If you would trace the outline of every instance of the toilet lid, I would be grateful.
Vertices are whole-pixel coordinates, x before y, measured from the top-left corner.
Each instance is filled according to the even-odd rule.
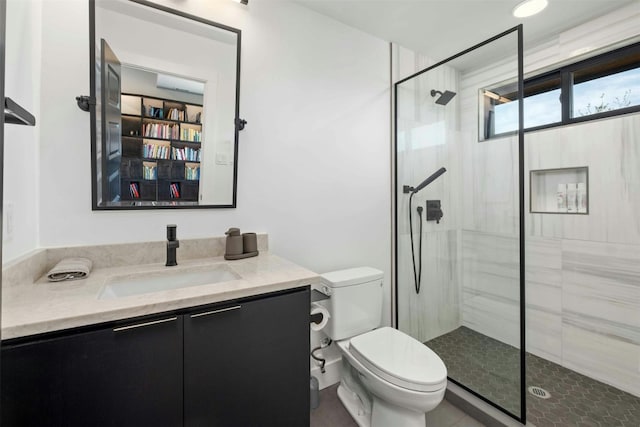
[[[389,327],[383,327],[355,337],[350,340],[350,349],[352,354],[366,367],[376,374],[395,385],[415,391],[435,391],[446,387],[447,370],[440,357],[425,345],[404,333]]]
[[[330,272],[320,275],[323,283],[333,288],[357,285],[376,280],[382,279],[384,274],[382,271],[369,267],[361,267],[357,268],[354,268]]]

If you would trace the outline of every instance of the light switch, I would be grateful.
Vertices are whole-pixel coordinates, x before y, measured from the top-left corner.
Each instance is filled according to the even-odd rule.
[[[227,165],[228,163],[228,157],[226,154],[222,153],[216,153],[216,164],[221,165]]]

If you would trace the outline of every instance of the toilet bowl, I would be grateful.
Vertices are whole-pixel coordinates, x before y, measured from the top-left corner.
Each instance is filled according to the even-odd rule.
[[[342,354],[342,372],[337,394],[345,407],[360,427],[424,427],[426,423],[426,413],[436,407],[443,399],[447,383],[447,373],[445,365],[435,353],[422,343],[400,331],[389,327],[381,327],[383,272],[369,267],[360,267],[323,274],[317,290],[329,297],[319,302],[326,307],[330,315],[324,331],[338,346]]]
[[[423,344],[399,331],[388,327],[384,327],[337,343],[344,360],[343,374],[338,391],[339,398],[360,427],[424,427],[426,423],[426,413],[434,409],[442,400],[446,391],[447,375],[445,365],[436,354]]]

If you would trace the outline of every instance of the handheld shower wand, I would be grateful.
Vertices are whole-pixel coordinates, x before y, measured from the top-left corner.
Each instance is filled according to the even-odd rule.
[[[417,294],[419,294],[421,284],[422,262],[422,205],[417,208],[419,216],[419,248],[418,269],[416,269],[415,254],[413,237],[412,218],[412,199],[415,194],[430,184],[447,171],[443,166],[441,168],[424,180],[415,188],[407,186],[404,186],[404,193],[410,193],[409,200],[409,217],[410,235],[412,259],[415,289]]]
[[[414,189],[412,190],[412,194],[414,194],[418,192],[430,184],[436,179],[446,172],[446,168],[442,167],[441,168],[427,178],[422,182]]]
[[[410,193],[412,197],[412,195],[418,192],[430,184],[441,175],[446,172],[446,168],[442,167],[439,169],[423,181],[415,188],[407,185],[403,186],[403,191],[405,194]]]

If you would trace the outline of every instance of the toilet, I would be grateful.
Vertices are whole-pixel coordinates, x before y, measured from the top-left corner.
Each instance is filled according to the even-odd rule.
[[[400,331],[389,327],[381,327],[383,272],[369,267],[361,267],[332,272],[321,275],[321,283],[316,289],[330,297],[319,302],[330,312],[330,318],[323,331],[336,343],[342,353],[342,369],[338,395],[342,403],[360,427],[426,427],[426,413],[434,409],[443,399],[447,383],[447,372],[444,364],[437,354],[420,342]]]

